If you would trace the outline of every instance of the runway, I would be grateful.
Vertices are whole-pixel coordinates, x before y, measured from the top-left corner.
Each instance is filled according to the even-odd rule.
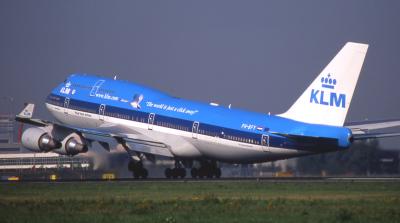
[[[230,178],[217,178],[219,179],[211,178],[195,179],[191,178],[177,179],[155,178],[140,179],[130,178],[106,179],[60,179],[55,180],[45,179],[26,179],[12,180],[4,179],[0,181],[2,183],[15,182],[19,183],[28,182],[53,182],[57,183],[80,182],[143,182],[194,182],[202,183],[213,182],[253,182],[276,183],[291,183],[289,182],[298,183],[305,183],[309,182],[318,183],[318,182],[323,183],[356,182],[400,182],[400,177],[236,177]]]

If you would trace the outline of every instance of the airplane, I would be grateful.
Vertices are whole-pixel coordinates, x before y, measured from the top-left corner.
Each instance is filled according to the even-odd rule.
[[[21,139],[23,146],[35,152],[53,152],[71,156],[87,152],[97,141],[105,150],[110,151],[118,147],[127,152],[131,158],[128,166],[135,178],[147,178],[148,172],[142,162],[147,159],[153,161],[160,156],[175,160],[175,167],[165,169],[166,178],[184,178],[188,168],[193,178],[213,177],[217,178],[221,177],[221,170],[217,163],[221,162],[243,164],[273,161],[314,154],[344,150],[348,149],[354,141],[375,138],[400,136],[400,133],[370,133],[371,130],[400,126],[400,120],[381,121],[345,125],[345,120],[355,88],[368,48],[367,44],[348,42],[322,71],[297,100],[286,112],[277,115],[258,113],[222,106],[215,103],[204,103],[178,98],[152,88],[117,79],[85,74],[72,74],[63,82],[53,89],[46,99],[45,105],[56,121],[49,121],[32,118],[35,104],[28,104],[16,118],[17,121],[34,125],[24,131]],[[195,163],[201,165],[196,168]]]

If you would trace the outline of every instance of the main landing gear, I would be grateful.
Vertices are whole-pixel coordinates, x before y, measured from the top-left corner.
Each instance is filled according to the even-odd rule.
[[[143,167],[143,163],[140,161],[136,162],[138,161],[131,160],[128,165],[128,169],[132,172],[135,179],[140,179],[138,178],[145,179],[148,177],[148,170]]]
[[[216,162],[215,161],[207,162],[209,161],[205,161],[201,162],[201,167],[199,168],[192,168],[191,170],[191,174],[192,178],[205,178],[203,177],[212,178],[220,178],[221,176],[221,169],[219,168],[218,167]]]
[[[138,178],[145,179],[148,177],[148,171],[143,166],[143,162],[141,161],[145,158],[144,154],[138,153],[137,152],[135,153],[131,151],[129,147],[123,139],[118,139],[117,137],[117,142],[120,143],[127,152],[129,154],[130,160],[128,164],[128,170],[132,172],[135,179],[140,179]]]
[[[172,168],[166,168],[165,170],[165,174],[166,178],[170,179],[173,178],[175,179],[180,178],[182,179],[186,177],[186,170],[182,164],[178,161],[175,162],[175,167],[171,169]]]

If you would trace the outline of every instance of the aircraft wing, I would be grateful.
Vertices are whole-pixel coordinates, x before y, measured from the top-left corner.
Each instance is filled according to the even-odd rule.
[[[27,104],[23,111],[15,117],[16,121],[32,125],[39,127],[43,127],[51,125],[55,126],[59,128],[69,129],[80,134],[90,141],[96,141],[100,143],[104,149],[109,150],[109,146],[105,139],[114,139],[126,149],[128,153],[132,151],[140,152],[155,155],[170,157],[175,157],[170,151],[168,145],[162,142],[155,141],[148,138],[143,135],[139,134],[128,134],[118,133],[121,131],[112,131],[118,129],[118,127],[114,126],[107,128],[101,128],[101,131],[90,129],[79,128],[72,126],[40,119],[33,119],[32,117],[34,109],[34,104]]]
[[[170,157],[175,157],[169,150],[170,146],[162,142],[147,139],[143,139],[143,135],[136,134],[132,135],[132,134],[128,135],[119,133],[110,133],[101,131],[97,131],[86,129],[80,129],[74,128],[83,134],[86,139],[102,142],[97,138],[100,137],[113,138],[120,144],[121,144],[128,153],[131,151],[140,152],[148,154],[163,156]],[[106,146],[101,145],[104,147]]]
[[[32,117],[34,110],[35,105],[33,104],[26,104],[25,108],[17,115],[16,115],[15,119],[16,121],[24,123],[29,124],[36,126],[43,127],[48,125],[52,123],[51,122],[43,120],[37,119],[33,119]]]
[[[349,128],[352,132],[354,140],[359,140],[375,138],[380,138],[393,137],[400,136],[400,132],[384,133],[372,133],[369,131],[373,130],[388,129],[386,128],[400,127],[400,119],[391,119],[391,120],[369,121],[353,122],[345,123],[345,127]]]

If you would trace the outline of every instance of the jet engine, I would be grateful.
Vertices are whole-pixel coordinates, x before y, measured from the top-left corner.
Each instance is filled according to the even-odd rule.
[[[75,133],[72,133],[67,136],[64,139],[61,143],[62,143],[62,147],[58,149],[57,149],[53,151],[62,155],[69,155],[73,156],[78,154],[79,153],[84,153],[88,151],[88,147],[85,139],[81,136]]]
[[[36,127],[32,127],[25,130],[22,135],[21,140],[23,146],[28,149],[34,152],[48,152],[55,149],[59,148],[63,145],[62,144],[51,136],[45,129]]]
[[[46,127],[35,127],[29,128],[24,131],[22,135],[21,141],[23,146],[28,149],[34,152],[47,152],[51,151],[63,155],[76,155],[79,153],[84,153],[88,151],[88,147],[86,141],[83,137],[76,133],[68,129],[55,128],[55,126],[48,126]]]

